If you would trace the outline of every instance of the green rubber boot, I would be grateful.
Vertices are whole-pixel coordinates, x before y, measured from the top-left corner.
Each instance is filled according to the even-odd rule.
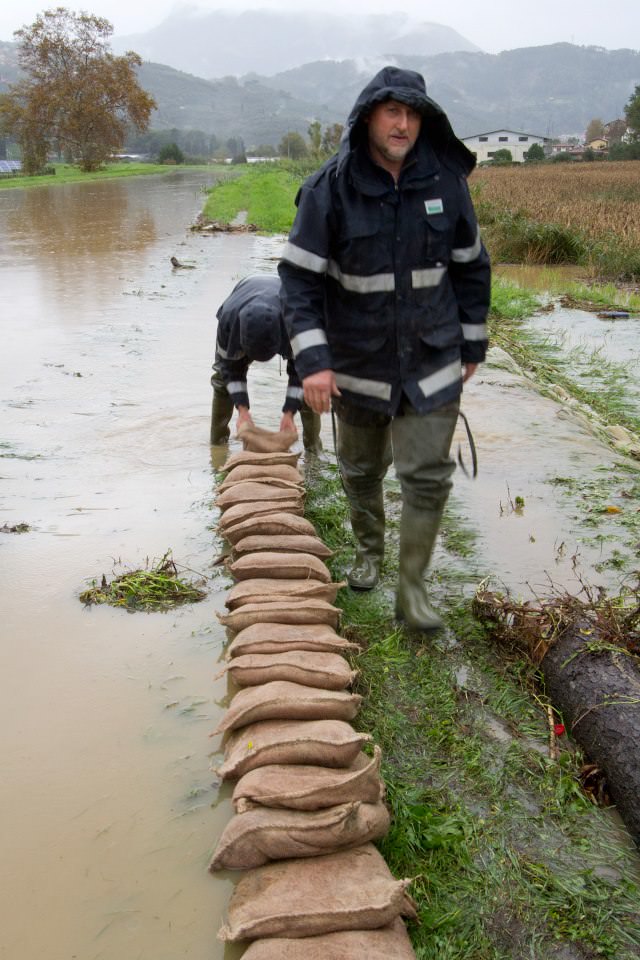
[[[320,415],[316,413],[305,403],[303,403],[300,413],[302,424],[302,429],[303,447],[306,452],[313,454],[319,454],[322,450],[322,442],[320,438],[321,420]]]
[[[214,386],[212,405],[210,436],[210,441],[211,445],[218,445],[226,443],[229,439],[230,434],[229,425],[234,409],[234,405],[225,388],[221,388]]]
[[[365,427],[356,427],[338,419],[337,452],[344,487],[349,501],[352,531],[357,542],[354,562],[347,573],[347,581],[352,589],[364,591],[373,589],[378,584],[384,553],[385,520],[382,481],[391,460],[389,431]]]
[[[396,618],[412,628],[426,632],[433,632],[441,629],[444,625],[443,621],[430,605],[425,578],[442,517],[443,509],[419,509],[406,503],[402,507],[400,534],[399,578],[396,602]]]

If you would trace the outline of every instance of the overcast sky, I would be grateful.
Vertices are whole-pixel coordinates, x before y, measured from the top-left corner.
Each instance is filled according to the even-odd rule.
[[[395,0],[402,10],[420,20],[440,23],[453,28],[486,52],[496,53],[502,50],[560,42],[602,46],[609,49],[625,47],[640,49],[640,2],[636,0],[537,0],[526,4],[517,0],[491,0],[482,4],[476,0],[459,0],[450,6],[417,0]],[[115,36],[145,31],[157,25],[172,12],[186,5],[170,0],[92,0],[83,5],[63,0],[41,3],[30,0],[0,0],[0,40],[13,41],[13,31],[31,23],[40,12],[61,5],[76,11],[83,9],[106,18],[113,24]],[[263,9],[322,10],[338,13],[358,14],[391,12],[395,5],[389,0],[351,0],[347,5],[341,0],[261,0],[255,3],[236,0],[202,0],[189,6],[205,9]]]

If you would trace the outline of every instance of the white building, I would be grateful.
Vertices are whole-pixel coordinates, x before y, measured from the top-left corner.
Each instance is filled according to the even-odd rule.
[[[496,151],[502,149],[509,149],[513,162],[523,162],[525,159],[524,155],[534,143],[542,146],[547,154],[550,149],[551,139],[546,137],[523,132],[504,129],[500,129],[463,138],[462,142],[474,153],[479,163],[492,159]]]

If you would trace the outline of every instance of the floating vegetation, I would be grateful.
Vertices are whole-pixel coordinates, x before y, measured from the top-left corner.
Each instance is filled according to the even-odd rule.
[[[91,586],[80,594],[79,598],[85,605],[104,604],[125,608],[130,611],[141,610],[166,610],[183,604],[198,602],[206,597],[206,592],[194,583],[183,579],[179,575],[170,550],[153,565],[146,568],[123,572],[109,583],[104,573],[99,584],[94,579]],[[204,583],[205,579],[200,577],[199,582]]]
[[[0,527],[0,533],[16,533],[18,534],[28,532],[32,529],[27,523],[18,523],[13,525],[5,524]]]

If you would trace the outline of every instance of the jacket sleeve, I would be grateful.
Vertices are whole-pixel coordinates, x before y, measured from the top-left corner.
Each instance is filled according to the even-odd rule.
[[[287,365],[288,385],[284,405],[281,411],[286,412],[290,411],[294,413],[298,412],[301,408],[303,399],[303,388],[294,363],[292,359],[288,359]]]
[[[481,239],[475,213],[465,178],[461,178],[462,200],[449,267],[449,275],[457,301],[463,334],[461,357],[463,362],[476,363],[484,361],[488,345],[487,317],[490,305],[491,283],[489,257]]]
[[[281,296],[284,322],[290,339],[296,369],[301,379],[321,370],[332,369],[332,359],[325,331],[325,280],[329,261],[331,208],[332,204],[328,175],[325,173],[302,186],[296,199],[297,213],[278,268],[282,284]]]
[[[216,343],[214,370],[218,373],[223,380],[234,406],[249,406],[249,401],[247,385],[247,373],[250,361],[242,351],[233,349],[231,332],[232,324],[230,319],[221,308],[218,314],[218,327]]]

